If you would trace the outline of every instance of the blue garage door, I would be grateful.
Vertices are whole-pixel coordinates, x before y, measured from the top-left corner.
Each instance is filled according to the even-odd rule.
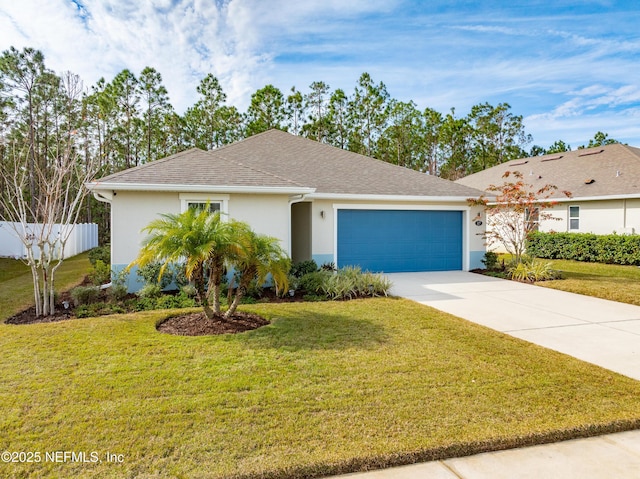
[[[462,211],[371,210],[346,210],[338,210],[337,229],[337,254],[338,268],[351,265],[375,272],[441,271],[462,269]]]

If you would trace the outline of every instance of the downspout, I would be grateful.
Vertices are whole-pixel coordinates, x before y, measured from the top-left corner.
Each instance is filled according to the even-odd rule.
[[[107,192],[103,192],[95,190],[92,192],[95,199],[101,202],[106,203],[111,205],[115,191],[110,194]],[[106,284],[100,285],[100,289],[103,290],[108,288],[112,286],[112,281]],[[110,256],[113,257],[113,241],[110,241],[111,245],[110,246],[111,250],[110,252]],[[113,224],[113,219],[112,212],[113,210],[111,208],[110,216],[111,224]],[[110,266],[113,271],[113,262]]]

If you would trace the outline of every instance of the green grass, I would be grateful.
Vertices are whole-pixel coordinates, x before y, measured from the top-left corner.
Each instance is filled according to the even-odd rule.
[[[0,464],[0,477],[25,478],[61,477],[90,478],[133,477],[146,478],[314,477],[359,469],[445,457],[640,426],[640,382],[496,332],[406,300],[383,298],[345,302],[263,304],[244,307],[273,320],[271,325],[252,332],[217,337],[178,337],[156,333],[155,324],[171,312],[151,312],[24,326],[0,325],[0,445],[10,451],[51,451],[98,452],[101,463],[70,463]],[[123,454],[123,463],[107,463],[105,453]]]
[[[537,285],[626,303],[640,305],[640,267],[593,263],[564,260],[540,260],[552,262],[553,268],[563,272],[563,280],[549,281],[536,283]]]
[[[31,270],[22,261],[4,258],[0,258],[0,322],[4,320],[34,304]],[[56,291],[66,291],[80,283],[91,268],[87,253],[83,253],[65,260],[56,273],[55,282]]]

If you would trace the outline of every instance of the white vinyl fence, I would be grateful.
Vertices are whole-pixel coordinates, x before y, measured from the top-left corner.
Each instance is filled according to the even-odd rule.
[[[38,224],[27,224],[26,232],[19,223],[0,222],[0,257],[25,258],[27,254],[25,247],[14,229],[13,224],[22,235],[36,234],[41,230],[42,226]],[[73,256],[98,246],[98,229],[97,224],[91,223],[86,223],[67,226],[72,229],[65,247],[64,254],[65,258]],[[64,232],[65,226],[57,224],[53,227],[51,235],[57,236]],[[39,256],[39,250],[36,245],[34,248],[34,253],[37,259]]]

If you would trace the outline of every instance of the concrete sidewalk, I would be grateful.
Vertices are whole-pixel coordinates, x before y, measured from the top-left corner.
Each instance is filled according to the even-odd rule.
[[[569,479],[638,479],[640,475],[640,431],[630,431],[615,434],[530,447],[480,454],[471,456],[358,473],[336,476],[342,479],[544,479],[548,478]]]
[[[464,272],[400,273],[386,275],[393,281],[392,294],[410,299],[496,330],[566,354],[640,380],[640,307]],[[640,479],[640,430],[497,452],[340,476],[346,479],[537,479],[543,478],[582,479]]]

